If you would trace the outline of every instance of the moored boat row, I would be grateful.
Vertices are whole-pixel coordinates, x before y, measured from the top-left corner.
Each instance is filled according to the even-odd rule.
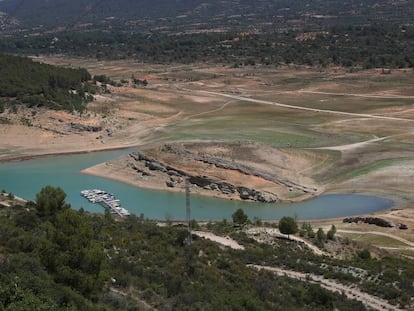
[[[120,200],[116,199],[114,195],[102,190],[98,189],[89,189],[87,190],[82,190],[80,194],[87,199],[92,203],[97,203],[109,209],[110,212],[116,214],[120,216],[127,216],[131,213],[126,209],[120,206]]]

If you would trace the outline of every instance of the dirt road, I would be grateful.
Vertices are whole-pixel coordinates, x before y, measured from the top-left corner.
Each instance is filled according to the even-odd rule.
[[[199,92],[212,95],[216,95],[234,99],[242,101],[247,101],[261,104],[270,105],[286,108],[299,110],[310,111],[318,113],[326,113],[340,115],[344,115],[348,116],[369,118],[376,119],[388,120],[397,121],[405,121],[414,122],[414,119],[409,119],[394,117],[383,116],[368,114],[355,113],[347,112],[332,110],[328,110],[299,106],[284,104],[278,102],[262,100],[247,97],[236,95],[228,94],[217,92],[201,90],[196,91]],[[190,90],[193,92],[195,90]]]
[[[198,231],[191,232],[196,235],[216,242],[222,245],[227,246],[233,249],[244,249],[244,246],[240,245],[234,240],[229,237],[224,237],[218,236],[210,232]],[[254,227],[255,228],[250,228],[246,230],[246,234],[250,235],[254,235],[262,233],[267,234],[274,237],[278,237],[288,239],[287,235],[281,233],[278,229],[274,228]],[[314,245],[303,239],[299,237],[291,235],[289,239],[305,244],[311,251],[318,255],[324,255],[328,256],[329,255],[318,248]]]
[[[210,232],[198,231],[192,231],[192,233],[200,237],[211,240],[220,244],[224,246],[230,247],[230,248],[238,250],[244,250],[245,248],[234,240],[229,237],[224,237],[218,236]]]
[[[392,99],[414,99],[414,96],[400,95],[391,95],[371,94],[364,94],[344,93],[337,93],[331,92],[315,91],[303,90],[299,90],[296,92],[301,93],[318,94],[323,95],[344,96],[351,96],[356,97],[371,98]]]
[[[315,148],[313,149],[322,149],[340,151],[346,151],[351,150],[362,147],[371,143],[378,142],[386,139],[389,137],[379,137],[381,138],[376,138],[360,142],[356,143],[343,145],[331,146]]]
[[[386,301],[378,297],[362,292],[356,285],[348,286],[331,279],[327,279],[320,275],[311,274],[307,274],[291,270],[274,267],[264,266],[251,264],[247,266],[253,268],[260,270],[263,269],[274,273],[280,276],[285,276],[302,281],[320,285],[323,288],[332,292],[337,292],[343,294],[350,299],[354,299],[363,303],[367,307],[374,310],[382,310],[397,311],[402,310],[390,304]],[[216,242],[222,245],[227,246],[233,249],[243,250],[245,248],[231,238],[218,236],[210,232],[198,231],[193,231],[193,234]],[[285,235],[280,233],[278,229],[270,228],[257,227],[248,229],[245,233],[252,234],[262,233],[264,232],[276,236],[288,237]],[[320,255],[324,255],[324,253],[313,245],[299,238],[300,237],[291,236],[290,238],[304,243],[316,253]]]
[[[343,145],[331,146],[315,148],[312,149],[323,149],[341,151],[347,151],[362,147],[369,144],[385,140],[403,136],[408,135],[413,135],[414,133],[413,131],[409,131],[409,132],[393,135],[381,137],[376,137],[372,139],[355,143]]]
[[[341,233],[360,234],[370,234],[384,236],[393,239],[397,240],[409,246],[414,247],[414,243],[407,240],[401,237],[388,233],[376,231],[363,231],[351,230],[337,229],[337,233]]]
[[[259,234],[266,234],[275,237],[293,240],[303,244],[307,246],[313,253],[320,256],[324,255],[325,256],[329,256],[329,254],[323,251],[314,245],[303,239],[299,237],[292,235],[289,236],[281,233],[278,229],[274,228],[258,227],[253,227],[255,228],[250,228],[246,230],[246,234],[253,236]]]
[[[287,277],[316,284],[320,284],[321,287],[332,292],[336,292],[344,294],[348,299],[354,299],[363,303],[367,307],[374,310],[378,310],[385,311],[383,310],[395,311],[402,310],[390,304],[384,300],[380,298],[363,292],[357,287],[344,285],[334,280],[326,279],[322,276],[313,274],[307,274],[290,270],[266,266],[254,265],[250,265],[248,266],[260,270],[264,269],[265,270],[270,271],[280,276],[287,276]]]

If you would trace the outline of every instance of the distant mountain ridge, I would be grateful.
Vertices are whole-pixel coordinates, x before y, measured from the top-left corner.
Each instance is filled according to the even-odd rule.
[[[414,1],[373,0],[276,0],[130,0],[2,0],[0,4],[0,10],[19,20],[24,27],[37,27],[41,24],[45,27],[72,27],[86,23],[93,24],[95,28],[111,26],[125,28],[125,26],[138,25],[137,28],[150,27],[154,28],[165,25],[193,25],[201,23],[207,23],[207,27],[215,27],[234,28],[253,25],[264,25],[275,27],[293,26],[300,27],[302,22],[307,25],[342,24],[362,24],[392,22],[399,23],[411,23],[414,15]]]
[[[195,8],[203,2],[202,0],[182,0],[176,1],[156,0],[152,1],[146,0],[137,1],[131,0],[120,0],[116,1],[108,0],[52,0],[35,0],[31,1],[21,0],[4,0],[0,5],[0,10],[5,12],[19,19],[30,23],[29,19],[31,19],[33,24],[55,24],[79,21],[85,22],[113,17],[124,19],[144,18],[148,17],[152,18],[173,16],[184,13]]]

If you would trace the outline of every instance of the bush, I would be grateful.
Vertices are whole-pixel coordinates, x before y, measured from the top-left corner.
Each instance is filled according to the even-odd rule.
[[[360,259],[366,260],[371,258],[371,254],[369,250],[368,249],[364,249],[360,251],[357,254]]]

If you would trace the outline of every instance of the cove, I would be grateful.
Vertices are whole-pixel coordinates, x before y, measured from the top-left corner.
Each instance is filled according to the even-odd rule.
[[[33,200],[42,187],[49,185],[61,187],[67,194],[66,200],[75,209],[83,208],[88,211],[103,213],[103,207],[90,203],[80,195],[80,191],[84,189],[99,188],[115,194],[121,201],[122,206],[138,216],[142,213],[146,218],[160,220],[185,220],[185,196],[181,193],[141,189],[119,182],[103,178],[81,174],[80,170],[115,158],[130,153],[131,149],[125,150],[107,151],[70,155],[51,156],[22,161],[0,163],[0,190],[4,190],[26,199]],[[370,213],[390,208],[393,204],[392,200],[372,196],[349,194],[332,194],[317,197],[313,199],[298,203],[280,204],[265,204],[250,202],[234,201],[191,195],[191,218],[198,220],[216,220],[231,219],[232,212],[241,207],[251,219],[257,217],[263,220],[277,220],[284,216],[296,216],[300,219],[313,219],[342,217]]]

